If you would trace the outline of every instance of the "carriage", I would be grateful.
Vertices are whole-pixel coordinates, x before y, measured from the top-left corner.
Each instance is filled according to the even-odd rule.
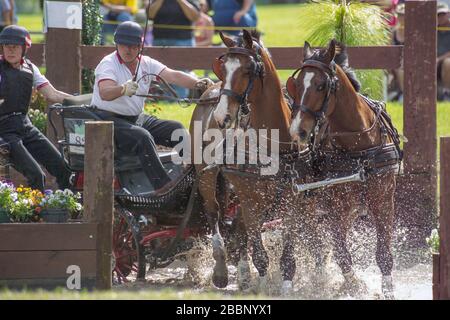
[[[114,164],[114,198],[115,204],[113,230],[113,282],[120,283],[144,278],[147,271],[169,265],[177,255],[190,249],[198,237],[207,234],[207,223],[197,191],[195,169],[192,167],[184,173],[180,164],[175,164],[172,160],[172,155],[176,152],[171,150],[157,149],[160,159],[171,179],[177,177],[181,174],[185,175],[174,188],[164,195],[157,197],[151,195],[153,187],[144,173],[137,156],[131,156],[116,150]],[[49,122],[58,141],[61,156],[65,158],[72,173],[71,185],[74,190],[82,193],[84,177],[84,122],[101,120],[89,105],[91,95],[83,95],[66,100],[62,103],[51,106],[49,112]],[[223,212],[220,226],[227,238],[227,244],[231,258],[233,254],[233,231],[239,206],[228,183],[227,190],[222,190],[223,198]]]

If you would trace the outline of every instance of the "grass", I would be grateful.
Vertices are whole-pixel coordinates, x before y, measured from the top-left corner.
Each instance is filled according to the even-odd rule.
[[[198,292],[195,290],[166,289],[158,290],[143,289],[139,290],[132,290],[116,289],[109,291],[71,291],[63,289],[56,289],[51,291],[43,290],[32,290],[14,291],[5,289],[0,292],[0,301],[5,300],[216,300],[233,299],[238,300],[249,299],[253,300],[258,299],[268,299],[264,296],[248,295],[225,294],[219,291],[213,292]]]

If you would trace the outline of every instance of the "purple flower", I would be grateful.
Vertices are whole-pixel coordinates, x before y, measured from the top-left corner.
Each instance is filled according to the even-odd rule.
[[[53,193],[53,191],[49,189],[48,189],[44,191],[44,193],[46,196],[54,194]]]

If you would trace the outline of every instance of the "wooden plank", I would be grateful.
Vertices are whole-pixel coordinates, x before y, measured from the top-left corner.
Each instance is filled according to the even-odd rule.
[[[409,193],[414,195],[414,202],[423,204],[428,202],[430,206],[422,208],[421,214],[425,215],[414,223],[419,226],[419,220],[424,224],[420,233],[425,234],[429,232],[429,227],[435,218],[431,213],[436,213],[436,196],[437,186],[436,169],[437,149],[436,126],[436,7],[436,1],[426,1],[412,0],[406,2],[404,61],[404,110],[403,114],[404,120],[404,134],[410,142],[404,144],[404,174],[423,174],[430,177],[429,181],[418,188],[412,188]]]
[[[67,273],[67,268],[72,265],[79,266],[82,277],[95,277],[96,273],[96,251],[90,250],[84,250],[80,251],[35,251],[3,252],[0,253],[0,279],[4,280],[11,279],[34,279],[57,278],[67,278],[70,274]]]
[[[45,44],[32,44],[31,48],[28,50],[27,55],[28,59],[30,59],[35,65],[39,67],[44,65],[44,52]]]
[[[46,76],[57,89],[69,93],[81,93],[81,80],[80,53],[79,47],[81,42],[81,30],[72,29],[48,28],[48,31],[46,35],[46,41],[45,60],[47,63],[47,69]],[[79,0],[65,0],[71,2],[82,2]]]
[[[148,55],[175,69],[211,69],[211,65],[214,59],[225,53],[226,48],[222,47],[201,48],[191,47],[145,47],[144,54]],[[403,46],[382,46],[378,47],[348,47],[349,60],[352,67],[359,69],[395,69],[401,66]],[[274,47],[269,49],[277,69],[295,69],[299,67],[303,56],[303,47]],[[112,46],[107,47],[81,46],[81,65],[86,68],[93,69],[96,67],[103,57],[115,50]]]
[[[404,144],[405,156],[404,165],[405,173],[435,173],[437,139],[436,134],[436,45],[436,1],[426,1],[412,0],[406,2],[405,29],[404,64],[404,133],[410,142]]]
[[[97,225],[94,223],[32,223],[26,224],[0,224],[0,252],[5,251],[23,251],[46,250],[95,250],[97,238]]]
[[[97,263],[98,267],[96,276],[97,280],[97,289],[111,289],[112,283],[112,268],[111,264],[112,254],[112,235],[113,213],[113,165],[114,161],[113,136],[113,122],[103,121],[86,121],[85,157],[84,174],[85,172],[84,189],[84,219],[92,223],[98,223],[97,242]]]
[[[432,257],[433,268],[432,281],[432,292],[433,300],[439,300],[440,296],[440,255],[438,254],[433,254]]]
[[[397,183],[395,195],[395,200],[396,224],[401,227],[406,229],[407,244],[412,247],[421,247],[426,246],[425,238],[429,236],[433,226],[433,220],[436,215],[436,196],[428,186],[436,179],[429,174],[416,174],[402,175],[397,177]]]
[[[440,299],[450,299],[450,137],[441,137],[440,142],[440,214],[439,216],[440,234]]]
[[[16,290],[22,290],[39,289],[52,290],[58,288],[67,288],[67,277],[62,278],[56,278],[34,279],[12,279],[4,280],[0,279],[0,288],[6,288]],[[86,289],[91,290],[95,288],[95,284],[96,282],[95,277],[81,277],[80,286],[81,284],[81,290]]]

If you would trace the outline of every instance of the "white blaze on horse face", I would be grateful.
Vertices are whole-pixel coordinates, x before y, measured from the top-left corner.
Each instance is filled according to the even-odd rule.
[[[227,61],[224,65],[226,72],[226,77],[225,81],[224,88],[225,89],[231,90],[231,81],[233,77],[234,73],[241,65],[240,60],[236,58],[232,58],[227,60]],[[222,95],[214,113],[214,117],[217,122],[221,124],[223,123],[228,113],[228,96]]]
[[[301,112],[299,111],[293,121],[290,127],[290,134],[292,138],[297,139],[298,137],[298,133],[301,123]],[[303,82],[303,86],[304,90],[300,101],[300,105],[302,105],[305,97],[306,93],[311,85],[311,81],[314,76],[314,72],[306,72]]]
[[[302,105],[305,97],[306,93],[311,85],[311,81],[314,75],[314,73],[312,72],[306,72],[303,83],[303,87],[304,89],[301,100],[300,101],[300,105]]]

